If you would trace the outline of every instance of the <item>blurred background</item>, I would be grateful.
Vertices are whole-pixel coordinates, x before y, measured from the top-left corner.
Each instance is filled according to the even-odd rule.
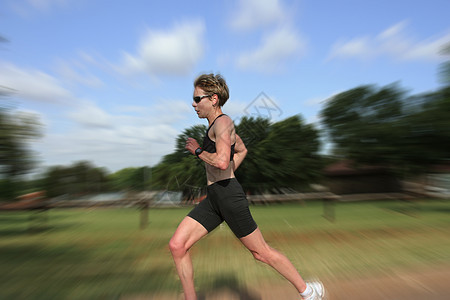
[[[248,193],[279,193],[281,188],[308,189],[311,184],[324,184],[319,177],[333,176],[347,168],[386,176],[389,185],[381,184],[385,190],[400,191],[398,180],[407,179],[414,184],[419,183],[438,193],[448,193],[449,105],[449,27],[445,13],[449,4],[445,1],[409,5],[406,1],[371,4],[335,2],[325,9],[320,4],[303,1],[240,1],[190,4],[177,1],[154,3],[135,1],[131,4],[78,1],[3,1],[0,38],[0,84],[2,201],[9,201],[25,193],[45,190],[49,197],[93,194],[131,190],[183,190],[184,194],[199,192],[205,181],[203,169],[183,149],[184,139],[189,136],[202,140],[206,123],[196,117],[191,106],[192,82],[202,72],[220,72],[227,80],[232,96],[223,110],[231,116],[250,151],[247,160],[238,176]]]
[[[231,97],[222,110],[234,119],[237,132],[243,139],[249,151],[246,159],[236,175],[248,195],[249,202],[259,209],[281,203],[295,211],[307,207],[330,228],[345,230],[365,223],[353,219],[341,209],[353,210],[347,204],[361,205],[389,213],[383,216],[364,215],[370,220],[387,220],[392,216],[407,223],[389,224],[396,238],[406,226],[433,229],[428,235],[441,240],[449,224],[442,220],[448,211],[447,201],[450,197],[450,29],[447,13],[450,8],[448,1],[417,2],[413,5],[406,1],[367,3],[336,1],[327,4],[303,1],[250,0],[182,2],[115,1],[7,0],[0,3],[0,184],[1,231],[6,237],[3,246],[15,248],[25,233],[47,234],[70,225],[62,223],[73,218],[58,216],[75,213],[69,207],[87,212],[96,207],[131,210],[129,222],[137,222],[136,242],[153,229],[152,209],[175,208],[181,212],[170,215],[174,222],[162,239],[168,238],[186,211],[204,198],[206,178],[203,164],[183,149],[187,136],[202,140],[207,124],[195,115],[192,106],[193,80],[201,73],[221,73],[227,81]],[[314,230],[313,223],[293,224],[286,210],[281,209],[279,222],[297,234],[306,226]],[[436,251],[433,262],[449,264],[448,256],[443,255],[448,242]],[[324,235],[323,228],[311,235],[346,238],[349,232]],[[382,232],[384,227],[375,221],[369,235]],[[91,234],[101,223],[94,222],[84,230]],[[62,236],[48,240],[64,248]],[[34,243],[24,251],[31,255],[38,248]],[[82,237],[84,248],[89,239],[89,234]],[[289,237],[293,233],[283,232],[278,235]],[[437,223],[421,222],[435,218]],[[422,221],[408,219],[421,216]],[[16,251],[7,251],[5,258]]]

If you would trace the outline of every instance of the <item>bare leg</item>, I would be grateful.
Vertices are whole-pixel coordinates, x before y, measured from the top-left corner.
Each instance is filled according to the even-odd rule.
[[[240,239],[241,241],[253,255],[256,259],[265,263],[269,265],[279,272],[283,276],[290,282],[291,282],[300,293],[306,290],[306,284],[296,269],[286,256],[274,249],[269,246],[265,241],[258,227],[254,232]]]
[[[199,240],[209,232],[199,223],[195,220],[189,217],[185,217],[176,230],[169,243],[169,247],[173,257],[176,266],[177,272],[180,278],[183,287],[185,298],[187,300],[197,300],[194,283],[194,275],[191,257],[190,256],[189,249]]]

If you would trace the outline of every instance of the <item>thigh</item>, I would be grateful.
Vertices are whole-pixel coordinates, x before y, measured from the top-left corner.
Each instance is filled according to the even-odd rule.
[[[240,185],[235,181],[224,191],[223,196],[221,203],[221,211],[224,218],[230,228],[236,236],[236,237],[241,238],[246,236],[255,231],[257,225],[252,216],[249,207],[248,201]]]
[[[258,228],[248,235],[244,237],[240,238],[240,240],[245,247],[253,253],[258,253],[267,248],[268,246],[262,235],[262,234],[259,228]]]
[[[193,209],[189,212],[188,217],[192,218],[202,225],[208,232],[212,231],[223,222],[223,218],[219,212],[217,208],[217,203],[216,195],[209,195]]]
[[[208,232],[199,222],[188,216],[186,216],[179,225],[174,234],[171,241],[184,245],[186,249],[191,248],[194,244],[208,233]]]

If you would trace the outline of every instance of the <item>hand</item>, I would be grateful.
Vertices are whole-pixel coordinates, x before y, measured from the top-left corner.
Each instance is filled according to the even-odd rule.
[[[195,139],[191,138],[189,138],[186,140],[186,144],[185,147],[190,153],[195,154],[195,150],[200,147],[198,143]]]

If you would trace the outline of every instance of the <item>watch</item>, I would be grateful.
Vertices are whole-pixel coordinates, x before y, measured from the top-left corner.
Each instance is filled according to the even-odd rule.
[[[199,147],[195,150],[195,154],[198,158],[199,156],[203,151],[204,150],[200,147]]]

